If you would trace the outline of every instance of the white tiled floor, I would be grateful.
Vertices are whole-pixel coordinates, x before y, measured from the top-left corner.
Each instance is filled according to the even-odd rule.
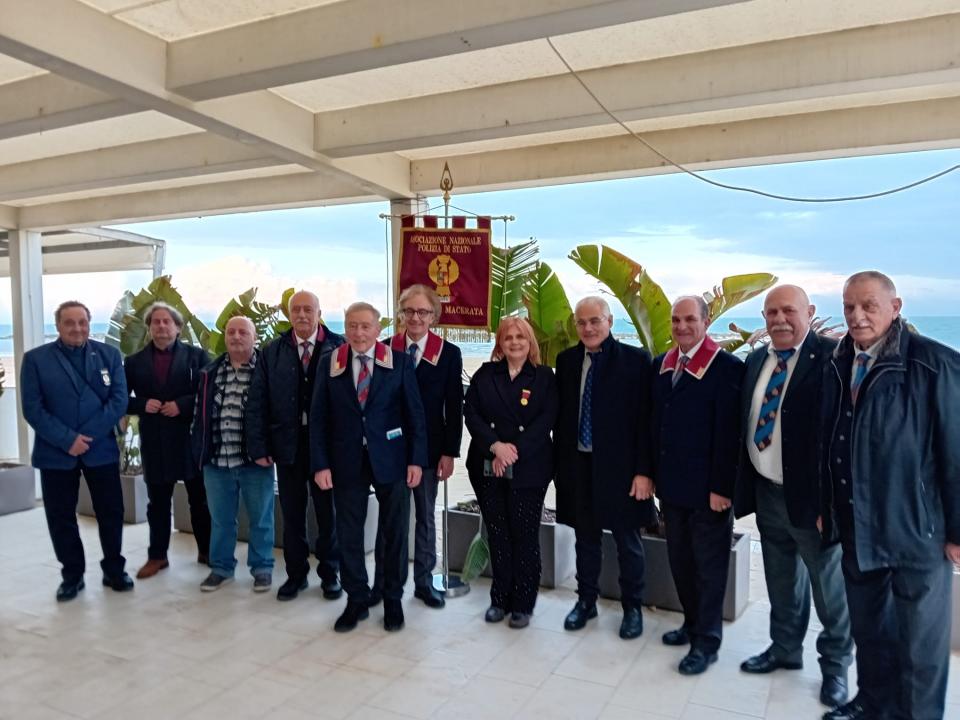
[[[620,607],[604,601],[600,617],[579,634],[562,631],[562,620],[575,598],[569,588],[542,592],[531,627],[522,631],[484,624],[482,614],[488,603],[486,580],[477,582],[471,594],[449,601],[445,610],[430,610],[411,598],[405,603],[407,627],[395,635],[382,631],[380,608],[355,633],[336,635],[331,628],[344,603],[323,601],[317,584],[293,603],[277,603],[273,594],[253,595],[249,577],[241,570],[237,582],[212,595],[198,592],[205,568],[197,566],[192,536],[173,534],[170,569],[138,585],[132,594],[119,595],[100,586],[99,549],[94,521],[80,519],[88,557],[87,588],[75,602],[58,605],[53,598],[59,575],[41,509],[0,517],[0,718],[20,720],[76,718],[148,719],[379,718],[525,718],[628,720],[720,720],[817,718],[823,710],[816,700],[819,682],[812,629],[804,671],[752,677],[738,671],[739,661],[767,645],[767,607],[761,588],[743,617],[727,627],[719,662],[699,678],[684,678],[674,670],[684,650],[663,647],[658,636],[679,623],[678,614],[645,609],[645,633],[640,639],[626,643],[616,638]],[[126,526],[123,546],[132,572],[146,559],[147,527]],[[949,717],[960,719],[960,685],[951,684]],[[954,677],[960,657],[953,657]]]

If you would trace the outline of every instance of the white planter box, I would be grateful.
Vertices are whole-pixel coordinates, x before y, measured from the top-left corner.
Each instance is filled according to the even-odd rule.
[[[147,490],[145,482],[142,475],[120,475],[124,509],[124,522],[130,524],[137,524],[146,522]],[[88,487],[85,480],[81,479],[79,489],[77,512],[82,515],[91,516],[95,515]]]

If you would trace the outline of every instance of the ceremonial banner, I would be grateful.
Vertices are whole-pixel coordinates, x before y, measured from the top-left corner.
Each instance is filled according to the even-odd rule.
[[[402,220],[402,234],[397,281],[398,294],[411,285],[420,283],[435,289],[442,303],[442,315],[435,324],[443,327],[489,328],[491,298],[491,235],[490,218],[478,217],[476,229],[466,228],[466,217],[452,217],[452,229],[439,229],[436,216],[423,216],[423,227],[415,227],[414,216],[405,216]]]

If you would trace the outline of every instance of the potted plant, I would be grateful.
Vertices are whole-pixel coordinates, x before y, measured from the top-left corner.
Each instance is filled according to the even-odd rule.
[[[36,491],[34,469],[28,465],[23,465],[12,460],[1,460],[0,465],[0,515],[31,509],[35,506]],[[0,362],[0,403],[9,402],[16,404],[16,398],[12,395],[4,396],[4,387],[5,369]]]
[[[124,523],[137,524],[146,522],[146,511],[148,499],[146,484],[144,480],[140,458],[138,420],[137,416],[125,416],[118,427],[117,439],[120,456],[119,465],[124,508]],[[77,512],[83,515],[91,516],[95,515],[88,487],[85,482],[81,482],[79,490]]]

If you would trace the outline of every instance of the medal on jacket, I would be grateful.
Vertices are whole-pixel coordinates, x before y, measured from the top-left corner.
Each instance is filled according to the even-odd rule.
[[[103,384],[108,387],[111,385],[111,380],[108,368],[102,368],[101,373]]]
[[[529,399],[532,392],[528,389],[522,389],[521,394],[520,404],[523,406],[527,406],[529,403]]]

